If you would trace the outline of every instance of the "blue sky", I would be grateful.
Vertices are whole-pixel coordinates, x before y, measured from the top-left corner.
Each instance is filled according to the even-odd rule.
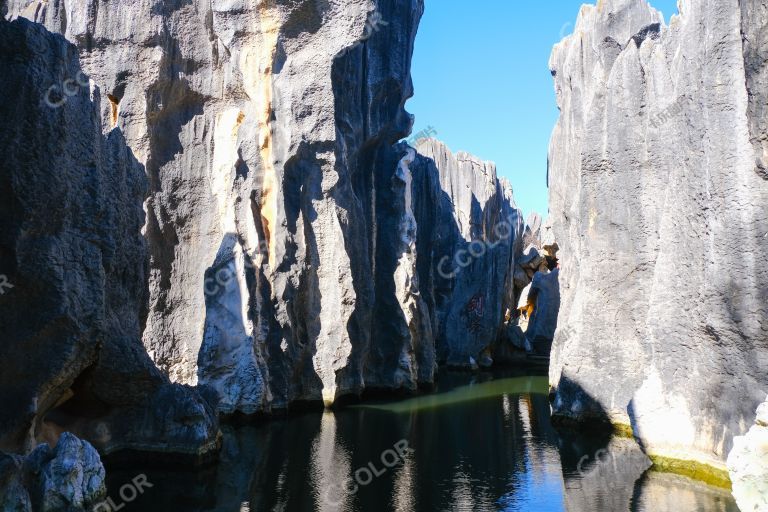
[[[416,116],[414,133],[431,125],[437,132],[436,138],[445,142],[453,152],[463,150],[496,163],[499,175],[510,179],[518,206],[527,214],[532,210],[547,214],[546,162],[549,138],[558,116],[548,62],[552,46],[564,36],[571,33],[580,7],[584,2],[580,0],[542,0],[520,2],[515,0],[480,0],[470,3],[463,0],[425,0],[426,8],[417,37],[412,71],[416,95],[407,103],[407,110]],[[651,4],[664,13],[666,19],[677,12],[676,0],[652,0]]]

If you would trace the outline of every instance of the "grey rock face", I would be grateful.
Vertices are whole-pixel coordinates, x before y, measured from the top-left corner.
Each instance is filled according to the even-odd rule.
[[[21,511],[58,512],[85,511],[97,504],[106,495],[105,478],[105,470],[94,447],[71,434],[64,432],[54,449],[47,444],[41,444],[24,459],[0,453],[0,510],[11,512]]]
[[[423,9],[422,0],[261,2],[191,2],[181,5],[165,2],[49,2],[12,0],[9,15],[29,17],[62,34],[78,47],[84,69],[106,94],[100,103],[103,131],[117,127],[150,179],[144,231],[150,252],[147,318],[142,330],[145,347],[156,364],[176,383],[204,384],[217,392],[220,413],[258,413],[286,407],[296,400],[333,400],[342,395],[360,393],[364,388],[409,389],[432,382],[437,360],[466,367],[479,360],[489,364],[491,344],[497,339],[505,309],[514,304],[513,257],[522,227],[508,184],[498,182],[493,167],[434,143],[418,155],[396,142],[409,133],[413,121],[403,108],[412,91],[410,64],[416,28]],[[441,258],[471,248],[483,252],[453,280],[436,275]]]
[[[31,501],[29,493],[24,485],[22,470],[23,461],[22,457],[7,454],[0,452],[0,511],[5,512],[31,512]]]
[[[556,331],[560,302],[559,269],[554,269],[553,271],[543,270],[536,273],[532,280],[530,293],[534,298],[535,307],[530,319],[525,335],[528,347],[538,355],[543,356],[550,355],[552,342]]]
[[[383,232],[378,226],[399,223],[387,210],[393,173],[401,156],[391,145],[409,132],[411,120],[402,107],[412,91],[409,72],[413,40],[423,4],[416,0],[381,1],[217,2],[32,2],[19,0],[9,3],[10,16],[27,16],[59,32],[78,47],[85,72],[107,93],[101,101],[102,129],[118,128],[150,179],[145,234],[150,253],[148,309],[142,337],[150,356],[177,383],[212,385],[221,397],[220,412],[257,412],[287,406],[292,400],[326,400],[368,387],[415,388],[417,374],[409,323],[398,301],[393,276],[398,261],[392,241],[397,232]]]
[[[66,432],[61,435],[57,446],[52,449],[46,444],[40,445],[26,458],[23,469],[32,500],[33,509],[43,512],[54,512],[76,510],[86,510],[98,503],[106,495],[105,472],[97,452],[91,445]]]
[[[170,383],[150,361],[141,343],[142,311],[146,293],[146,250],[141,231],[145,216],[142,207],[146,186],[145,174],[119,131],[102,134],[97,107],[101,92],[79,68],[77,49],[43,27],[21,19],[11,23],[0,18],[0,96],[14,99],[0,104],[0,152],[4,157],[0,170],[0,263],[4,279],[13,286],[0,293],[0,323],[3,327],[3,341],[0,345],[0,450],[24,453],[43,441],[55,444],[62,430],[74,431],[108,453],[113,448],[160,449],[171,445],[196,454],[215,443],[218,428],[210,406],[195,392]]]
[[[767,3],[763,0],[709,2],[681,1],[681,14],[666,27],[659,13],[642,0],[608,0],[582,8],[574,33],[555,47],[550,61],[561,115],[551,140],[549,160],[550,216],[554,237],[560,245],[562,305],[549,379],[558,388],[554,414],[581,420],[595,416],[630,425],[649,453],[707,463],[722,470],[734,436],[742,433],[768,390],[768,209],[768,181],[764,172],[766,149]]]
[[[515,205],[510,184],[497,178],[495,166],[464,153],[452,154],[443,143],[430,139],[419,145],[419,153],[413,165],[415,217],[418,228],[417,245],[418,260],[417,264],[421,294],[429,309],[438,360],[453,366],[470,367],[482,358],[486,360],[503,327],[505,311],[514,310],[515,298],[514,276],[515,256],[520,256],[523,229],[522,215]]]
[[[746,435],[734,438],[734,448],[730,451],[727,462],[729,472],[733,485],[733,494],[742,510],[749,511],[753,510],[757,511],[768,510],[768,400],[758,408],[755,424]]]

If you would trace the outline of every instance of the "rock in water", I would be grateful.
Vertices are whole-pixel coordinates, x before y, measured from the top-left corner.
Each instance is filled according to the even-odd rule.
[[[0,509],[4,512],[25,512],[29,511],[50,512],[73,512],[90,510],[106,496],[105,471],[98,454],[93,446],[69,433],[63,433],[53,449],[47,444],[41,444],[25,458],[0,453]]]
[[[54,512],[80,510],[89,510],[105,497],[106,492],[104,468],[95,449],[89,444],[68,433],[63,433],[54,449],[45,444],[38,446],[25,460],[23,470],[27,484],[30,488],[31,499],[34,510],[42,512]]]
[[[758,408],[756,422],[746,435],[734,438],[734,446],[728,457],[728,467],[733,486],[733,494],[742,511],[768,511],[768,400]]]
[[[550,217],[561,260],[562,307],[549,376],[557,391],[554,414],[583,420],[592,416],[630,425],[650,454],[705,463],[724,471],[725,456],[768,390],[768,209],[768,177],[765,172],[768,157],[768,13],[765,0],[706,2],[680,1],[681,13],[666,26],[661,15],[642,0],[607,0],[582,8],[574,33],[555,47],[550,61],[561,115],[552,137],[549,159]]]
[[[177,451],[197,455],[215,446],[218,429],[212,409],[196,392],[170,383],[148,357],[141,342],[142,312],[146,294],[146,248],[141,232],[145,217],[142,207],[146,186],[144,171],[118,129],[103,135],[98,116],[101,92],[79,68],[77,48],[41,26],[22,19],[10,22],[0,17],[0,97],[14,99],[0,103],[0,152],[3,156],[0,173],[0,266],[4,285],[0,298],[0,323],[4,335],[0,348],[0,449],[24,454],[42,441],[55,445],[62,430],[76,432],[105,452],[124,448]]]

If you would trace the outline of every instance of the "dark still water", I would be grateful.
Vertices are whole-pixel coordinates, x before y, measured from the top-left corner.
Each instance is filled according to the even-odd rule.
[[[156,470],[138,467],[108,470],[109,492],[116,509],[131,511],[308,511],[556,511],[739,512],[729,493],[676,476],[647,471],[646,462],[632,441],[555,430],[550,424],[546,377],[497,374],[478,375],[442,373],[436,393],[396,402],[372,403],[332,412],[303,414],[257,426],[225,427],[224,445],[219,465],[203,472]],[[138,477],[141,489],[124,487]]]

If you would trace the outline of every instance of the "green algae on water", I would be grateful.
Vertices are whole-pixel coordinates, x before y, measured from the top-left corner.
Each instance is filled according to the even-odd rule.
[[[361,404],[353,407],[360,408],[383,410],[395,413],[405,413],[444,407],[464,402],[469,402],[481,399],[505,395],[530,394],[547,395],[549,388],[548,376],[535,376],[533,377],[523,377],[507,378],[463,386],[448,392],[417,397],[398,402],[381,404]]]

